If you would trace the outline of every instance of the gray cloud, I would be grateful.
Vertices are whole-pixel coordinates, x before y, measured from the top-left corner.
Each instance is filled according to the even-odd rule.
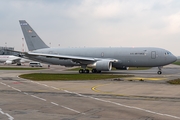
[[[1,46],[4,46],[5,42],[7,42],[8,46],[14,46],[18,50],[22,50],[22,33],[18,21],[20,19],[24,19],[31,25],[44,41],[48,44],[51,42],[51,47],[58,47],[58,43],[63,47],[87,47],[98,46],[103,47],[116,46],[138,46],[136,47],[146,46],[159,47],[167,49],[171,51],[176,55],[180,55],[179,50],[178,42],[180,38],[179,32],[180,32],[180,0],[168,0],[164,1],[160,0],[150,0],[152,1],[138,0],[135,1],[131,0],[61,0],[15,0],[9,0],[7,1],[1,1],[0,8],[0,21],[1,25],[0,29],[1,41]]]

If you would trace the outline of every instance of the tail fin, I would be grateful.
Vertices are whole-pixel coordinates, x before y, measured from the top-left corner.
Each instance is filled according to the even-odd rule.
[[[37,34],[25,20],[19,20],[21,28],[23,32],[26,42],[27,45],[29,50],[29,51],[45,48],[49,48],[42,40]]]

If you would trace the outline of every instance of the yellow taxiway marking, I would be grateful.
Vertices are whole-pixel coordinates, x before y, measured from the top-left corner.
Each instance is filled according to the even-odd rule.
[[[96,89],[99,87],[111,84],[112,83],[107,83],[109,84],[105,84],[97,85],[91,88],[93,91],[102,93],[106,93],[111,94],[111,92],[106,92],[98,90]]]
[[[111,92],[103,91],[96,89],[99,87],[109,85],[113,83],[106,83],[108,84],[103,84],[97,85],[91,88],[94,92],[96,92],[104,94],[114,95],[118,96],[122,96],[131,97],[128,95],[119,94]]]
[[[153,98],[149,96],[144,96],[132,95],[128,95],[115,93],[111,92],[103,91],[96,89],[99,87],[109,85],[113,83],[109,83],[107,84],[103,84],[97,85],[91,88],[91,90],[98,93],[111,95],[125,97],[138,98],[142,98],[148,100],[156,100],[159,98]]]
[[[82,85],[80,86],[72,86],[63,88],[60,90],[81,90],[83,88],[88,88],[88,89],[93,85]]]
[[[103,84],[97,85],[91,88],[94,92],[97,92],[106,94],[110,94],[124,96],[128,96],[130,95],[125,95],[117,94],[110,92],[105,91],[101,91],[97,89],[99,87],[109,85],[113,83],[105,83],[107,84]],[[155,80],[153,81],[160,80],[164,80],[167,78],[156,78],[158,77],[154,78],[150,78],[140,77],[133,77],[129,78],[124,78],[122,79],[129,80]]]
[[[153,81],[160,80],[165,80],[167,78],[151,78],[139,77],[132,77],[130,78],[124,78],[122,79],[129,80],[155,80]]]

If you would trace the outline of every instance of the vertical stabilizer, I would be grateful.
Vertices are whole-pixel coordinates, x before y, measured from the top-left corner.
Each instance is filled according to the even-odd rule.
[[[19,20],[21,28],[23,32],[23,34],[25,38],[27,46],[29,50],[29,51],[45,48],[49,48],[42,40],[37,34],[25,20]]]

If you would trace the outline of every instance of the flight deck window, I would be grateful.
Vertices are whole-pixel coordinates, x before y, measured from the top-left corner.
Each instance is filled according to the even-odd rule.
[[[165,52],[165,55],[171,55],[171,53],[169,52]]]

